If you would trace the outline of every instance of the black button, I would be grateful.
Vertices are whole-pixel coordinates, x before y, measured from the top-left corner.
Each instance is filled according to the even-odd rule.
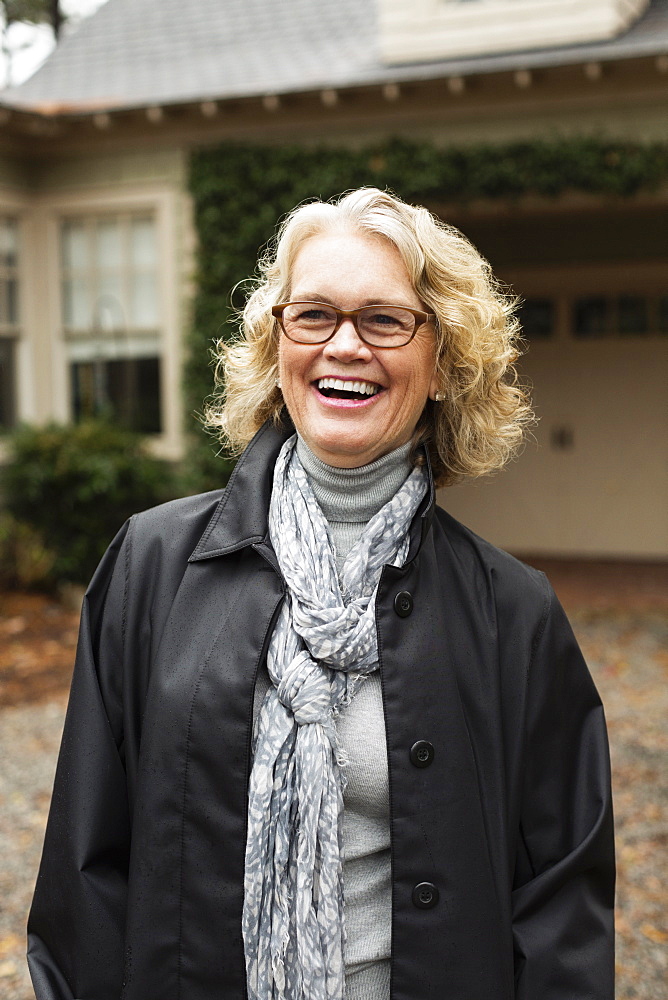
[[[415,906],[419,908],[426,909],[432,908],[438,903],[439,897],[439,892],[437,888],[433,883],[427,882],[422,882],[415,886],[412,893],[412,900]]]
[[[397,594],[394,600],[394,609],[398,616],[404,618],[409,616],[413,609],[413,600],[411,594],[407,591],[402,591]]]
[[[426,768],[431,764],[434,758],[434,746],[428,741],[421,740],[414,743],[410,750],[410,759],[412,764],[419,768]]]

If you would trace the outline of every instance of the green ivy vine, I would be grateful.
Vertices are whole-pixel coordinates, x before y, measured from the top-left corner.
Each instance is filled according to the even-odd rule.
[[[365,149],[282,147],[226,144],[193,152],[190,167],[190,190],[193,198],[198,242],[197,288],[194,319],[185,374],[187,414],[198,413],[213,384],[209,353],[213,341],[229,332],[230,292],[236,284],[254,273],[258,253],[272,236],[277,220],[301,201],[315,197],[327,199],[347,189],[369,184],[392,190],[408,201],[427,204],[464,203],[479,199],[514,199],[530,194],[553,198],[569,190],[625,198],[644,190],[653,190],[668,181],[668,144],[645,144],[586,138],[517,142],[503,146],[482,144],[460,148],[440,148],[432,143],[397,139]],[[199,433],[190,447],[190,486],[194,489],[213,489],[224,482],[232,464],[220,460],[210,439]]]

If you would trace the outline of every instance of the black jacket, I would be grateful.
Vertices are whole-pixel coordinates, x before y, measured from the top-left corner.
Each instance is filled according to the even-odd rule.
[[[226,490],[176,501],[135,516],[117,535],[91,582],[84,605],[77,660],[40,872],[29,923],[29,961],[38,1000],[241,1000],[245,994],[241,915],[253,689],[284,590],[267,534],[267,513],[274,461],[286,433],[265,426],[246,450]],[[408,561],[403,568],[385,567],[378,590],[377,622],[389,761],[392,858],[392,1000],[611,1000],[614,866],[608,754],[602,706],[566,619],[544,576],[478,538],[435,506],[432,487],[413,523]],[[410,750],[420,739],[434,745],[433,760],[426,768]],[[436,887],[421,895],[413,890],[422,882]]]

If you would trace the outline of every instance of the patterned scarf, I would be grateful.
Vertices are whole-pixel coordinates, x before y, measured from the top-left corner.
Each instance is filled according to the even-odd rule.
[[[344,1000],[344,932],[341,846],[345,762],[337,741],[334,718],[350,701],[362,680],[379,667],[375,623],[375,594],[384,564],[402,565],[408,552],[408,529],[427,488],[423,470],[416,467],[394,497],[372,518],[345,561],[339,584],[329,529],[296,452],[294,436],[285,443],[276,462],[269,516],[269,533],[288,591],[268,647],[267,664],[272,685],[265,696],[256,727],[253,768],[250,777],[243,916],[242,920],[249,1000]]]

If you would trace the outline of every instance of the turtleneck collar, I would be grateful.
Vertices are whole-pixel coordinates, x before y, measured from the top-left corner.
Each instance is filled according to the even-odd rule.
[[[413,469],[409,458],[411,447],[410,441],[373,462],[357,468],[338,468],[326,464],[316,457],[302,438],[298,434],[297,454],[310,480],[314,494],[328,522],[366,523],[395,495]]]

